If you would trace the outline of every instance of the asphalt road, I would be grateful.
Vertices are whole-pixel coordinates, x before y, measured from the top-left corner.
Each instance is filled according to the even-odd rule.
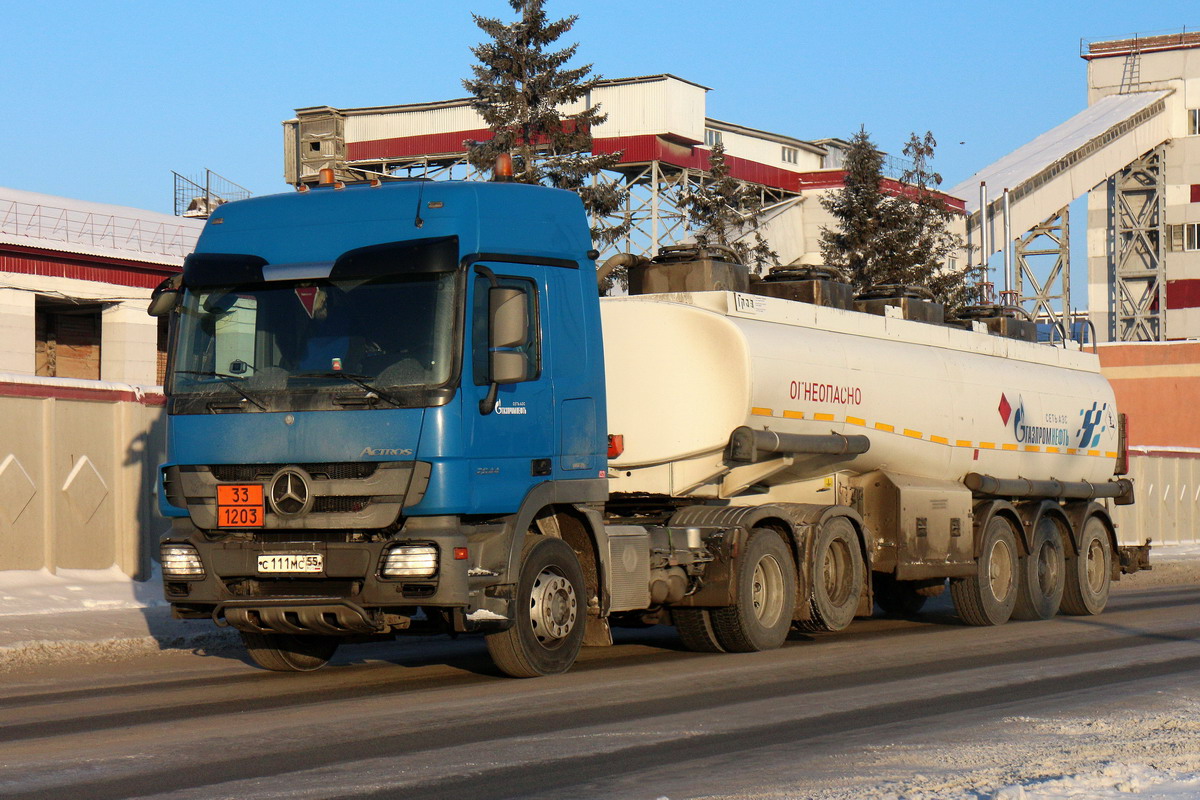
[[[671,798],[740,796],[797,796],[870,769],[860,754],[872,744],[918,741],[933,731],[948,741],[1021,714],[1072,711],[1200,683],[1200,586],[1140,587],[1126,580],[1104,614],[974,629],[960,624],[943,598],[918,620],[876,618],[858,621],[844,634],[812,636],[797,634],[779,651],[745,655],[694,654],[681,650],[670,627],[618,632],[617,646],[586,650],[568,675],[525,681],[501,677],[491,666],[480,640],[434,639],[342,648],[331,667],[312,674],[275,674],[250,666],[236,651],[162,654],[111,663],[51,666],[3,676],[0,686],[0,796],[19,798],[457,798]]]

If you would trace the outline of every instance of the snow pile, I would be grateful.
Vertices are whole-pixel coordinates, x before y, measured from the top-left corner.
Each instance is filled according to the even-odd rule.
[[[81,611],[93,611],[146,608],[167,605],[162,594],[161,581],[156,564],[154,572],[148,581],[133,581],[116,566],[103,570],[59,569],[56,574],[45,570],[0,570],[0,617],[53,614]]]
[[[1200,797],[1200,773],[1182,773],[1141,764],[1107,763],[1097,769],[1079,774],[1041,779],[999,788],[990,795],[991,800],[1077,800],[1081,798],[1100,800],[1104,798],[1124,798],[1133,793],[1146,800],[1189,800]]]

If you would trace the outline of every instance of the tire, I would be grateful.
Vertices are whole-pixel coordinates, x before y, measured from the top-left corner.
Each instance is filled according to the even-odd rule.
[[[875,573],[873,579],[874,598],[877,606],[887,614],[903,617],[913,617],[921,611],[928,599],[927,595],[920,592],[923,582],[898,580],[890,573]]]
[[[1008,621],[1015,605],[1019,583],[1019,557],[1015,534],[1011,523],[1004,516],[994,516],[988,522],[984,533],[978,564],[978,574],[951,580],[951,594],[956,610],[963,621],[970,625],[984,626],[999,625]]]
[[[709,609],[701,608],[677,608],[671,610],[672,618],[683,646],[689,651],[714,653],[725,652],[715,633]]]
[[[340,643],[338,637],[330,636],[263,633],[240,631],[241,637],[251,659],[262,668],[282,672],[309,672],[325,667]]]
[[[1111,585],[1112,547],[1107,528],[1099,516],[1091,516],[1085,523],[1080,537],[1078,554],[1067,553],[1065,568],[1065,587],[1061,607],[1063,613],[1071,615],[1099,615],[1107,605]]]
[[[831,632],[846,629],[856,616],[865,578],[862,554],[857,533],[852,523],[846,517],[833,517],[825,522],[817,532],[812,551],[812,567],[809,605],[810,619],[796,622],[799,629],[816,632]]]
[[[796,595],[796,571],[791,551],[780,535],[772,529],[760,528],[751,532],[736,565],[736,604],[729,607],[714,609],[709,612],[717,642],[726,652],[754,652],[781,647],[790,630]]]
[[[583,574],[576,555],[572,548],[561,539],[546,536],[528,535],[523,549],[516,596],[514,624],[507,630],[489,635],[485,639],[490,656],[497,667],[510,677],[525,678],[564,673],[572,667],[581,648],[586,627],[586,598]]]
[[[1042,620],[1054,617],[1058,612],[1063,597],[1065,584],[1065,545],[1060,527],[1054,520],[1044,516],[1039,522],[1034,532],[1029,555],[1020,560],[1020,577],[1017,598],[1011,618],[1025,620]]]

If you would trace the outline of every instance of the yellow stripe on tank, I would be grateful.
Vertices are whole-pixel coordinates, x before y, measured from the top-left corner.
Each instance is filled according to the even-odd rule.
[[[773,409],[757,407],[752,407],[751,412],[752,415],[761,416],[773,416]]]

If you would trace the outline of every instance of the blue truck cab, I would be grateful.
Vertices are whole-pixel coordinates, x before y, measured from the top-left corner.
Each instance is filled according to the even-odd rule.
[[[154,300],[172,315],[168,394],[168,459],[161,469],[160,509],[172,524],[161,546],[165,594],[180,617],[208,617],[240,629],[252,656],[268,669],[311,669],[323,665],[339,642],[425,629],[487,632],[496,663],[511,675],[536,675],[568,668],[587,628],[580,616],[602,614],[603,594],[577,564],[597,561],[584,524],[607,498],[604,373],[593,250],[581,201],[572,193],[516,183],[376,181],[257,198],[223,205],[212,215],[183,271]],[[527,537],[539,528],[554,527],[555,536]]]

